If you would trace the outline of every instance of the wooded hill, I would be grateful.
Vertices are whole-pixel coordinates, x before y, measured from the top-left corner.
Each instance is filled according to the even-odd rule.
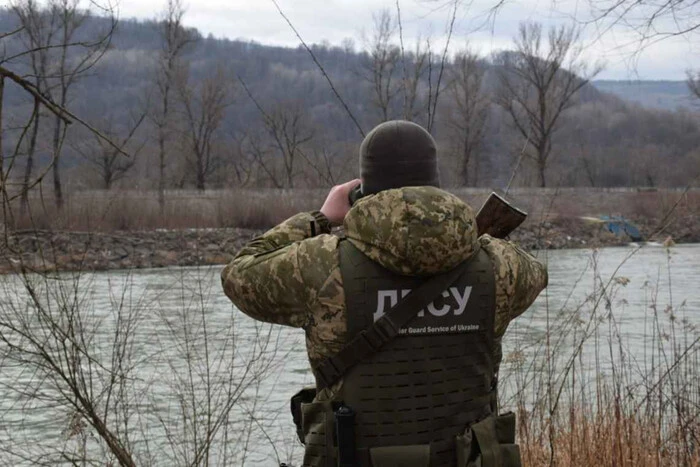
[[[596,79],[591,82],[597,89],[617,96],[625,100],[640,104],[645,107],[649,108],[674,111],[680,108],[688,110],[700,110],[700,102],[689,89],[686,81],[652,80],[602,80]]]
[[[183,47],[178,74],[181,85],[173,84],[172,117],[167,121],[165,188],[249,186],[274,187],[325,186],[355,176],[360,135],[358,125],[366,132],[380,121],[407,116],[431,129],[439,144],[444,184],[504,187],[515,172],[515,185],[539,186],[537,166],[530,157],[521,157],[526,141],[503,106],[496,103],[500,68],[508,67],[508,52],[476,58],[477,74],[465,75],[459,58],[449,57],[441,77],[441,50],[426,52],[425,45],[406,44],[406,60],[395,60],[380,70],[372,41],[345,42],[342,46],[312,45],[311,49],[357,121],[355,125],[304,47],[290,48],[267,46],[242,40],[217,39],[188,29],[188,43]],[[158,80],[163,48],[163,24],[153,21],[119,20],[108,48],[94,65],[78,77],[68,92],[66,107],[123,146],[134,158],[126,161],[78,125],[69,127],[60,160],[66,183],[72,187],[127,187],[153,188],[158,175],[158,119],[153,115],[160,102]],[[696,178],[700,165],[700,132],[697,115],[690,110],[669,111],[642,107],[586,84],[572,99],[572,105],[562,112],[551,140],[551,153],[545,170],[549,186],[681,186]],[[21,130],[31,116],[33,101],[15,85],[8,83],[5,90],[5,154],[11,154]],[[460,107],[459,79],[473,86],[473,76],[479,77],[477,98],[483,105],[483,135],[465,163],[465,129],[471,125]],[[40,166],[51,160],[52,119],[45,118],[38,134],[35,165]],[[76,36],[86,40],[110,28],[107,18],[90,17],[82,24]],[[27,38],[21,32],[0,40],[6,58],[27,48]],[[26,77],[32,77],[29,54],[3,65]],[[13,31],[19,24],[15,12],[5,9],[0,10],[0,32]],[[23,145],[16,153],[15,177],[20,179],[26,152]],[[391,53],[399,53],[390,35],[386,42]],[[377,72],[382,73],[384,89],[377,90]],[[81,50],[69,52],[69,60],[79,60]],[[199,134],[198,125],[206,125],[205,131]],[[53,89],[45,92],[55,98]]]

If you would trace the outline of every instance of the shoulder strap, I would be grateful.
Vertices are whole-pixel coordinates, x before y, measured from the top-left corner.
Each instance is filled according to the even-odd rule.
[[[316,377],[318,390],[331,386],[335,383],[348,371],[357,364],[380,350],[384,345],[392,340],[399,334],[399,330],[409,323],[418,313],[422,309],[428,305],[450,285],[456,281],[464,270],[465,265],[478,254],[478,249],[469,260],[444,273],[434,276],[413,290],[367,329],[361,331],[335,355],[323,361],[312,370]]]

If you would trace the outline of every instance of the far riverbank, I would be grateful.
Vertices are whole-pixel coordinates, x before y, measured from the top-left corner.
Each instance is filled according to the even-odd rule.
[[[201,229],[94,232],[38,230],[27,229],[8,233],[8,248],[1,252],[0,273],[16,272],[23,265],[30,270],[41,271],[66,271],[152,268],[177,266],[225,265],[245,243],[261,233],[266,229],[222,228]],[[558,218],[541,222],[528,221],[509,238],[528,250],[590,248],[627,245],[630,240],[624,237],[618,237],[607,231],[602,224],[577,218]],[[658,221],[647,219],[631,219],[648,242],[662,243],[670,238],[676,243],[700,243],[700,215],[679,217],[671,224],[665,226]]]

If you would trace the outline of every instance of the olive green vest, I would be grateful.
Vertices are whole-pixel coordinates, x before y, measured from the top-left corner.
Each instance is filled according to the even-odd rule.
[[[519,458],[514,442],[515,420],[512,414],[502,417],[495,417],[496,356],[501,354],[494,340],[495,297],[493,265],[485,252],[479,250],[472,258],[458,267],[462,269],[457,280],[401,330],[399,335],[370,357],[349,370],[343,377],[343,384],[335,401],[306,404],[302,407],[303,431],[306,446],[304,466],[335,466],[336,453],[332,412],[341,401],[355,411],[355,442],[358,465],[379,467],[388,466],[518,466]],[[348,341],[367,328],[426,278],[396,275],[371,260],[346,240],[340,242],[340,266],[346,300]]]

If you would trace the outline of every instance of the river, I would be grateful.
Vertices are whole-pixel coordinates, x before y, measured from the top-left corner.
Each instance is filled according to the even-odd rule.
[[[303,330],[258,324],[233,308],[220,289],[219,267],[115,271],[78,275],[68,273],[46,283],[36,279],[40,299],[51,313],[59,313],[58,303],[73,304],[85,312],[84,326],[90,358],[78,356],[80,369],[93,376],[84,383],[102,409],[115,414],[109,416],[119,433],[129,433],[130,446],[143,464],[176,465],[192,462],[189,451],[202,444],[201,434],[214,422],[206,414],[226,413],[223,405],[234,400],[229,417],[222,420],[208,456],[215,465],[269,465],[298,458],[302,450],[295,437],[287,400],[297,389],[312,382],[305,352]],[[503,407],[513,404],[518,396],[517,374],[539,371],[542,355],[550,354],[549,364],[565,369],[571,360],[571,344],[586,334],[578,360],[585,379],[605,378],[622,354],[637,370],[647,368],[654,355],[655,336],[694,336],[691,326],[700,324],[700,244],[665,248],[654,246],[537,252],[548,265],[550,282],[535,304],[511,325],[504,339],[504,362],[501,373]],[[15,464],[57,463],[62,459],[56,452],[83,454],[99,459],[103,455],[93,433],[59,401],[63,382],[49,379],[43,369],[5,350],[0,342],[0,447],[0,462]],[[28,301],[16,278],[2,278],[5,292],[0,298],[0,319],[19,319]],[[125,340],[115,333],[115,322],[131,322],[131,339]],[[124,342],[122,363],[115,365],[116,342]],[[118,385],[109,379],[117,367],[124,377]]]

